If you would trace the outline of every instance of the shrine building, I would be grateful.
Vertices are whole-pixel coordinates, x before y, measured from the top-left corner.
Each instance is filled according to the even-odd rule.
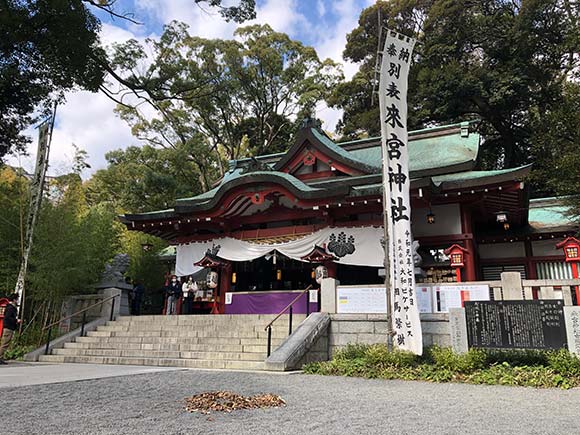
[[[322,264],[342,285],[383,284],[383,245],[381,137],[336,143],[309,120],[299,132],[287,152],[231,161],[228,171],[215,188],[194,197],[178,199],[172,208],[148,213],[123,215],[122,221],[130,229],[161,237],[176,247],[175,274],[182,277],[193,275],[198,277],[202,270],[212,269],[218,272],[217,300],[219,313],[238,314],[276,314],[290,302],[296,293],[315,283],[313,269]],[[555,199],[529,200],[529,189],[523,181],[531,166],[489,171],[476,170],[481,138],[466,122],[409,132],[409,145],[412,210],[396,210],[403,218],[411,217],[413,238],[420,243],[418,251],[422,259],[416,281],[424,283],[496,280],[503,271],[517,271],[525,278],[572,278],[571,271],[556,243],[577,230],[565,216],[566,209]],[[444,250],[453,245],[463,248],[464,260],[458,276]],[[392,187],[396,189],[400,174],[391,174]],[[389,152],[397,152],[397,144],[389,144]]]

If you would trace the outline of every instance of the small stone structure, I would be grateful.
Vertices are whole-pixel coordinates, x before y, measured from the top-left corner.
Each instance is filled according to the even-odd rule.
[[[130,259],[128,254],[117,254],[110,263],[106,265],[105,270],[102,275],[101,280],[95,287],[103,297],[105,299],[119,293],[121,294],[120,303],[118,298],[115,299],[115,309],[116,315],[130,315],[129,294],[132,289],[132,285],[126,282],[125,273],[130,265]],[[112,301],[107,301],[103,306],[103,313],[110,313]]]

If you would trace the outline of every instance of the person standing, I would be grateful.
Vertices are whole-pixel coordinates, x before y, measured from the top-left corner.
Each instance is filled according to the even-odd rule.
[[[197,284],[193,281],[193,277],[189,276],[187,281],[183,285],[182,289],[183,293],[184,314],[193,314],[193,299],[197,290]]]
[[[177,276],[173,275],[170,283],[167,289],[167,302],[166,315],[172,315],[177,314],[177,303],[181,295],[181,286],[177,278]]]
[[[20,321],[17,317],[17,308],[16,306],[18,298],[18,294],[13,294],[8,297],[9,304],[5,307],[3,323],[3,329],[2,336],[0,340],[0,364],[7,364],[4,360],[4,355],[12,339]]]
[[[141,308],[142,301],[145,289],[141,281],[137,280],[132,292],[132,302],[131,307],[132,315],[139,316]]]

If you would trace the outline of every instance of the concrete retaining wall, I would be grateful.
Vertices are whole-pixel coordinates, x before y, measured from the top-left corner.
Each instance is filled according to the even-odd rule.
[[[387,324],[385,315],[379,314],[330,314],[331,322],[329,330],[328,342],[329,358],[339,349],[350,343],[375,344],[387,342]],[[424,346],[430,346],[434,344],[442,346],[451,346],[451,341],[448,314],[444,313],[437,313],[435,314],[421,314],[421,323],[423,335],[423,342]]]

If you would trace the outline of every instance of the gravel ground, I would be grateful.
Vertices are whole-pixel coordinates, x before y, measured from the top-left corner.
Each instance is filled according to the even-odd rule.
[[[283,375],[254,373],[182,370],[171,372],[160,372],[101,379],[0,389],[0,408],[2,416],[0,431],[3,435],[16,434],[292,434],[579,434],[580,422],[577,408],[580,401],[580,390],[542,390],[520,388],[373,380],[293,374]],[[227,390],[246,395],[265,393],[279,394],[287,401],[286,407],[204,415],[184,412],[184,398],[204,391]]]

